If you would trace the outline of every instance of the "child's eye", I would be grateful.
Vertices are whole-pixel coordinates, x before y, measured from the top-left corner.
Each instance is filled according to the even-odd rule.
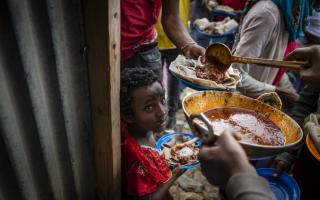
[[[153,106],[151,105],[149,105],[145,107],[144,110],[148,112],[154,111],[153,110]]]

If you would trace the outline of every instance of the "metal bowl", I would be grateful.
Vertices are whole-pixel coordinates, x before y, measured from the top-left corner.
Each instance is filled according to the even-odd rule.
[[[244,96],[236,93],[217,91],[200,91],[191,94],[185,97],[182,104],[184,113],[185,114],[190,127],[194,130],[198,130],[203,135],[208,133],[208,128],[202,124],[194,120],[195,119],[191,120],[190,116],[213,109],[223,107],[235,107],[247,109],[256,111],[264,115],[276,124],[281,129],[285,136],[286,141],[285,145],[279,146],[260,145],[258,144],[240,142],[246,151],[250,158],[256,158],[274,155],[287,151],[298,146],[302,140],[303,136],[302,130],[296,122],[290,117],[284,113],[279,110],[272,107],[262,102],[255,99]]]

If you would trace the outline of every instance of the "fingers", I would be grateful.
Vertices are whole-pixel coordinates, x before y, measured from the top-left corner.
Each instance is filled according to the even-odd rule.
[[[239,145],[238,141],[236,140],[241,140],[241,134],[236,132],[231,132],[231,131],[227,129],[228,130],[223,131],[223,132],[218,138],[217,142],[222,145]]]
[[[239,141],[241,140],[241,133],[237,132],[234,132],[233,135],[236,140]]]
[[[221,153],[221,149],[223,149],[223,152],[228,151],[235,151],[241,154],[245,155],[244,151],[238,141],[239,140],[241,139],[241,133],[231,132],[227,128],[221,135],[217,137],[217,142],[216,140],[215,146],[205,147],[205,146],[201,149],[198,157],[200,162],[204,162],[209,160],[214,159]]]
[[[177,164],[173,170],[172,169],[172,174],[178,176],[182,175],[186,170],[187,169],[182,169],[181,166],[181,164]]]
[[[197,51],[196,55],[196,59],[201,56],[201,57],[205,57],[205,49],[202,47],[198,45],[196,45]]]
[[[290,53],[284,60],[308,60],[310,59],[311,49],[310,47],[305,47],[307,48],[299,48]]]
[[[214,157],[218,150],[218,147],[204,147],[200,149],[198,157],[200,162],[208,160],[210,160]]]
[[[279,160],[281,161],[275,162],[277,163],[272,166],[275,168],[275,173],[272,175],[275,177],[279,177],[281,175],[282,171],[285,171],[288,167],[286,162]]]
[[[201,56],[200,59],[201,63],[205,63],[206,59],[205,60],[205,56]]]
[[[229,146],[234,146],[235,144],[236,148],[238,144],[239,146],[241,145],[237,142],[241,140],[241,134],[237,132],[233,132],[228,129],[224,130],[220,136],[215,136],[211,141],[207,141],[206,144],[208,146],[224,146],[228,147]]]

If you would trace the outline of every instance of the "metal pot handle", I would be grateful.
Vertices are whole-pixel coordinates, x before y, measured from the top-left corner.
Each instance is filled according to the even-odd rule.
[[[282,106],[282,102],[279,96],[276,92],[272,92],[268,93],[265,93],[256,98],[256,100],[260,101],[273,107],[279,110],[281,110]]]
[[[202,139],[205,144],[213,144],[217,139],[217,135],[215,135],[213,129],[212,125],[210,121],[205,115],[202,111],[201,113],[191,115],[190,118],[191,122],[191,126],[192,130],[197,136],[198,137]],[[203,134],[198,130],[197,130],[196,126],[200,126],[194,122],[194,119],[198,119],[204,123],[207,127],[208,128],[208,132],[207,134]]]

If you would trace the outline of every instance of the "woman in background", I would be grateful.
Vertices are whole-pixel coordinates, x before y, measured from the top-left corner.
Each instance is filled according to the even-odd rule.
[[[303,29],[307,22],[307,18],[311,13],[311,5],[309,0],[248,0],[241,22],[238,35],[235,43],[233,53],[238,56],[271,59],[282,60],[289,41],[294,41],[303,35]],[[279,74],[279,69],[248,64],[234,64],[233,67],[237,68],[243,73],[243,80],[237,89],[243,94],[254,98],[264,93],[271,92],[277,92],[284,102],[284,105],[293,104],[299,97],[292,85],[286,73]]]

